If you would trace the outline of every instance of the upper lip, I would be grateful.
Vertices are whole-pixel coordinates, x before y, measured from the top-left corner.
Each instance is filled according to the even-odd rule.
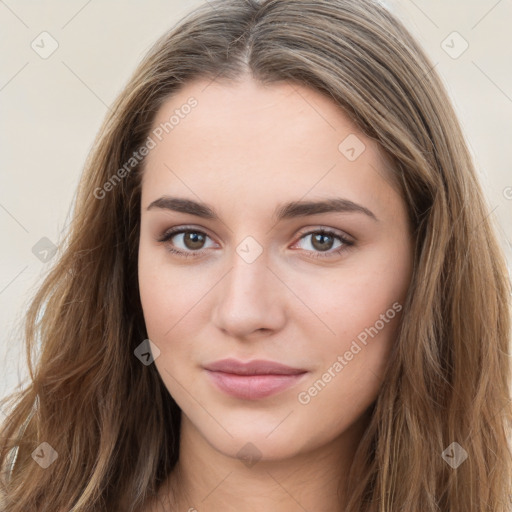
[[[239,361],[235,359],[229,358],[227,359],[219,360],[205,366],[204,368],[208,370],[241,375],[264,375],[268,374],[285,375],[292,375],[305,373],[308,370],[295,368],[272,361],[264,360],[254,360],[246,362]]]

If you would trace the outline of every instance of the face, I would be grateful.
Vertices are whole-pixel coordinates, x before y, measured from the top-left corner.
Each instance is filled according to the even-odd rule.
[[[285,83],[263,86],[248,78],[238,82],[212,83],[200,80],[188,84],[160,108],[150,136],[154,144],[147,157],[142,181],[139,277],[141,300],[149,338],[159,351],[154,363],[168,390],[182,410],[183,421],[219,452],[231,456],[251,442],[260,457],[271,459],[290,457],[335,441],[353,426],[377,397],[399,322],[411,275],[412,247],[405,205],[391,179],[384,156],[374,141],[364,136],[330,99],[311,89]],[[234,358],[234,366],[213,363]],[[266,363],[243,366],[258,359]],[[269,361],[289,368],[269,366]]]

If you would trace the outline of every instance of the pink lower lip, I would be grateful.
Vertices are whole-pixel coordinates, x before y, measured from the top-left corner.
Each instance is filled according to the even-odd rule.
[[[207,370],[206,371],[217,387],[222,391],[232,396],[239,398],[248,400],[261,399],[287,389],[295,384],[307,373],[285,375],[277,374],[253,375],[240,375]]]

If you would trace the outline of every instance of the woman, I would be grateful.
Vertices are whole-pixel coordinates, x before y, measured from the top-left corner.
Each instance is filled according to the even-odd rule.
[[[73,223],[62,256],[41,287],[27,315],[26,336],[29,350],[42,343],[29,388],[15,396],[2,432],[3,511],[300,510],[359,512],[509,511],[512,469],[508,439],[510,432],[510,289],[504,260],[458,121],[433,66],[402,24],[375,1],[223,0],[205,4],[157,42],[116,102],[102,128],[81,181]]]

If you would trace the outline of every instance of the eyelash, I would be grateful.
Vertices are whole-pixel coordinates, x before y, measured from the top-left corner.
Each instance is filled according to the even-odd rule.
[[[339,233],[329,229],[321,228],[320,229],[309,231],[301,235],[299,240],[307,236],[315,234],[319,234],[331,236],[338,239],[342,242],[341,246],[335,250],[330,252],[326,251],[327,252],[305,251],[311,253],[314,259],[334,257],[348,250],[349,248],[355,244]],[[157,240],[158,242],[165,243],[169,241],[174,236],[178,234],[189,233],[197,233],[205,236],[209,238],[207,234],[202,231],[196,229],[185,227],[171,229],[162,234]],[[192,257],[200,257],[205,250],[190,251],[177,250],[169,245],[165,248],[170,252],[187,258]]]

